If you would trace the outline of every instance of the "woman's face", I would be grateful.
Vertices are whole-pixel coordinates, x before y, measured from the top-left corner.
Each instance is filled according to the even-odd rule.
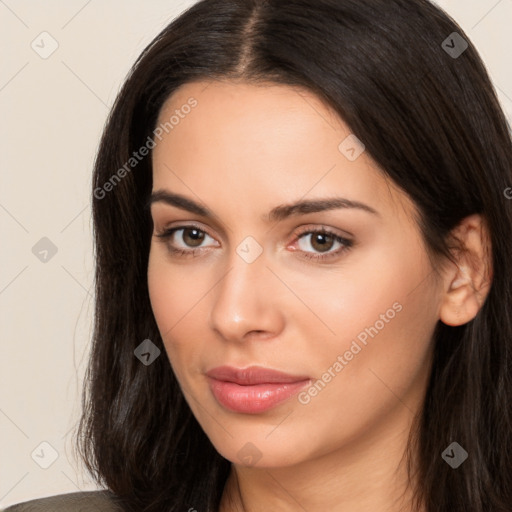
[[[440,314],[441,287],[426,254],[409,199],[383,176],[346,125],[313,94],[282,85],[257,86],[224,82],[197,82],[184,85],[167,101],[160,114],[157,144],[153,151],[153,192],[164,192],[151,203],[154,230],[149,257],[148,280],[151,304],[170,362],[192,412],[220,454],[234,463],[270,467],[289,465],[342,450],[347,456],[385,436],[402,435],[420,405],[430,370],[431,338]],[[240,370],[257,367],[286,374]],[[174,228],[166,239],[155,235]],[[287,206],[304,202],[299,208]]]

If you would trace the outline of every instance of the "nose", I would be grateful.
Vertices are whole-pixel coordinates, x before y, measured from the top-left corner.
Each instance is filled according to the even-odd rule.
[[[210,316],[210,327],[225,340],[237,342],[246,341],[251,338],[265,339],[277,336],[282,330],[284,326],[284,312],[280,306],[279,299],[283,292],[279,288],[282,284],[268,267],[264,251],[255,261],[248,263],[234,251],[230,258],[227,271],[212,291],[213,303]]]

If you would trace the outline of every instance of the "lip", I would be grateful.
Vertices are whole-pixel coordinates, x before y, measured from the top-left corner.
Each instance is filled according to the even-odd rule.
[[[207,376],[217,380],[236,383],[244,386],[269,383],[292,383],[311,379],[309,376],[297,376],[266,368],[257,366],[251,366],[244,369],[227,366],[220,366],[209,370],[206,374]]]
[[[311,380],[310,376],[293,375],[278,371],[256,366],[244,368],[236,368],[228,366],[215,367],[206,373],[211,391],[219,404],[232,411],[241,413],[254,414],[260,413],[275,407],[295,394],[304,387],[310,384]]]

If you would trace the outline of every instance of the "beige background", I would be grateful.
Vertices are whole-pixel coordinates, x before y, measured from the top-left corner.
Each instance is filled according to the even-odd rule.
[[[0,507],[38,497],[96,488],[71,453],[71,435],[79,414],[81,385],[88,353],[93,307],[93,273],[90,196],[92,163],[101,131],[111,104],[129,68],[141,51],[163,27],[194,1],[162,0],[143,1],[99,0],[48,1],[0,0],[0,38],[4,50],[0,76],[1,151],[0,225],[2,240],[0,275],[0,320],[2,357],[0,361]],[[512,0],[443,0],[438,2],[466,31],[484,59],[508,117],[512,121],[512,70],[510,52],[512,45]],[[46,262],[41,262],[31,250],[45,236],[58,249],[55,255],[48,253]],[[45,59],[40,56],[57,45],[56,51]],[[40,467],[51,463],[54,451],[57,458],[47,469]]]

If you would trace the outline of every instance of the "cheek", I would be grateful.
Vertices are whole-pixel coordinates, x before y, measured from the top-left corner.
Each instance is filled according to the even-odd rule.
[[[329,399],[337,400],[337,392],[344,397],[344,409],[350,403],[357,409],[361,407],[360,399],[371,402],[393,396],[391,391],[399,393],[414,385],[418,377],[425,375],[432,336],[437,320],[437,288],[431,277],[431,267],[418,248],[403,258],[396,249],[360,256],[357,267],[345,272],[339,279],[333,279],[320,290],[316,288],[309,296],[310,303],[314,303],[324,324],[329,327],[331,334],[318,323],[302,321],[302,330],[309,333],[307,346],[301,347],[315,371],[324,399],[316,399],[325,406]],[[315,338],[323,350],[313,350],[314,328],[322,327],[322,335]]]
[[[148,288],[151,307],[168,356],[171,364],[178,378],[182,372],[181,368],[194,368],[198,365],[194,363],[202,352],[202,345],[207,341],[204,332],[204,323],[199,322],[199,318],[205,318],[206,296],[211,286],[205,274],[201,275],[198,271],[189,269],[184,265],[171,265],[162,249],[158,247],[150,251],[148,266]]]
[[[195,273],[192,273],[184,266],[170,264],[165,255],[164,251],[160,247],[152,248],[149,255],[148,270],[148,286],[150,301],[154,316],[162,336],[166,339],[165,333],[170,333],[178,323],[188,315],[193,314],[193,308],[205,291],[201,285]]]
[[[172,291],[173,287],[169,285],[167,275],[164,271],[164,266],[159,257],[155,255],[155,251],[151,249],[149,257],[148,270],[148,288],[150,301],[153,313],[157,324],[162,335],[171,328],[173,319],[171,317],[174,307],[173,295]]]
[[[350,294],[350,301],[344,297],[335,322],[335,311],[331,310],[333,327],[337,336],[327,337],[322,354],[317,356],[310,350],[310,358],[316,358],[316,378],[320,380],[315,387],[320,391],[310,389],[312,396],[309,405],[311,414],[327,415],[348,429],[360,428],[395,407],[407,407],[413,410],[420,397],[429,373],[429,357],[432,346],[431,339],[436,323],[436,301],[435,288],[429,279],[424,279],[420,285],[422,271],[428,275],[428,268],[402,268],[402,272],[393,275],[388,273],[385,278],[380,277],[378,287],[375,281],[372,286]]]
[[[164,259],[158,251],[151,250],[150,254],[148,268],[148,288],[150,301],[154,317],[164,344],[167,355],[175,373],[179,375],[179,357],[176,351],[177,345],[169,340],[176,339],[175,335],[180,326],[179,318],[184,316],[183,306],[185,302],[183,294],[191,293],[190,287],[182,290],[177,282],[177,277],[176,273],[170,271],[171,267]]]

